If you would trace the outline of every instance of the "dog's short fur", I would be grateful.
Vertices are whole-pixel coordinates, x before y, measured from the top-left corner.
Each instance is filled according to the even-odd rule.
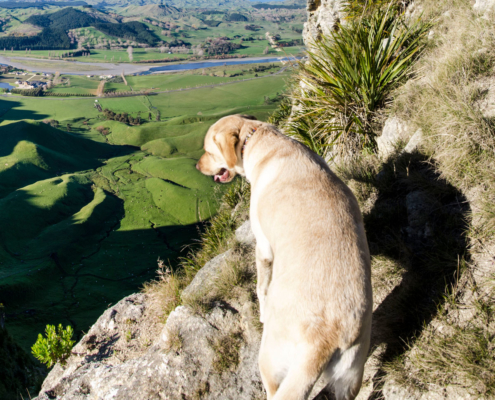
[[[257,287],[261,316],[264,327],[259,357],[259,364],[263,382],[269,399],[284,400],[307,399],[315,383],[322,374],[337,399],[354,399],[361,387],[364,364],[369,347],[372,309],[372,293],[370,275],[370,256],[359,206],[351,191],[329,168],[323,159],[298,142],[287,137],[271,125],[237,115],[222,118],[209,129],[205,139],[205,152],[196,166],[204,174],[214,176],[215,181],[230,182],[236,174],[244,175],[251,183],[250,215],[252,228],[256,239]]]

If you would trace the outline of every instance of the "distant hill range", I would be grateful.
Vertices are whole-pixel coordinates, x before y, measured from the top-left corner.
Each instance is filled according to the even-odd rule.
[[[123,7],[123,15],[128,16],[132,16],[143,15],[138,12],[143,11],[145,15],[151,17],[152,15],[146,15],[155,12],[156,17],[168,15],[177,12],[179,8],[214,8],[231,9],[241,7],[248,7],[252,6],[256,8],[269,9],[281,8],[290,9],[306,8],[305,2],[300,0],[288,1],[273,1],[267,2],[260,0],[256,2],[248,0],[173,0],[169,1],[159,0],[89,0],[82,1],[80,0],[68,1],[40,1],[34,2],[22,1],[0,0],[0,8],[28,8],[32,7],[39,8],[43,8],[47,6],[56,6],[61,7],[96,6],[99,8],[119,6]]]
[[[0,48],[19,50],[30,49],[70,49],[72,44],[67,34],[67,30],[92,26],[98,30],[108,35],[147,44],[151,46],[158,42],[158,37],[148,30],[146,25],[135,21],[123,23],[112,23],[87,13],[69,7],[53,13],[40,15],[33,15],[24,22],[43,28],[42,32],[36,36],[23,37],[9,36],[0,38]]]
[[[174,0],[170,1],[156,0],[87,0],[83,1],[78,0],[70,1],[42,1],[38,2],[22,1],[17,2],[9,0],[6,1],[0,0],[0,7],[5,8],[31,8],[29,7],[43,8],[47,6],[57,6],[62,7],[73,6],[73,7],[89,5],[96,6],[100,8],[118,6],[122,7],[131,6],[144,6],[157,5],[174,8],[174,7],[189,8],[201,7],[206,8],[225,8],[248,7],[253,3],[248,0]]]
[[[136,16],[152,18],[157,18],[174,14],[178,13],[182,10],[172,5],[164,4],[147,4],[149,5],[139,6],[132,5],[130,6],[119,10],[119,14],[124,16],[131,17]]]
[[[0,1],[0,8],[16,9],[19,8],[32,8],[30,7],[39,8],[43,8],[47,6],[52,6],[63,7],[70,6],[74,7],[87,5],[86,1],[63,1],[57,2],[53,1],[41,2],[26,2],[22,1],[18,2],[10,1]]]

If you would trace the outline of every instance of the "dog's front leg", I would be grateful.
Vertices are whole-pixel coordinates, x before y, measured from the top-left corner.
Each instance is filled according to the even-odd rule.
[[[257,295],[259,300],[260,310],[260,321],[264,324],[264,318],[265,302],[268,290],[272,275],[272,265],[273,259],[271,249],[268,243],[268,249],[263,249],[264,246],[258,242],[256,246],[256,254],[257,276]]]

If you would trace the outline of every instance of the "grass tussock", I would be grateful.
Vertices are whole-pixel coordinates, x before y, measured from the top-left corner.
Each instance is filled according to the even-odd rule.
[[[240,288],[244,289],[250,286],[251,283],[255,281],[256,277],[256,272],[254,264],[254,256],[252,250],[240,248],[235,250],[234,256],[222,266],[220,272],[216,278],[213,285],[214,289],[214,296],[221,299],[228,300],[235,298],[239,298],[239,294],[236,288]]]
[[[440,387],[452,386],[460,388],[466,393],[481,398],[492,398],[495,394],[495,362],[493,355],[495,348],[495,343],[493,314],[495,310],[495,292],[491,280],[487,280],[477,289],[484,293],[481,297],[475,294],[475,299],[471,305],[462,301],[464,288],[454,284],[446,296],[445,303],[440,306],[436,323],[427,327],[410,347],[406,357],[398,358],[384,365],[384,369],[394,380],[406,386],[412,386],[426,392],[431,384]],[[469,307],[473,312],[468,318],[462,317],[462,310]]]
[[[203,286],[202,290],[198,290],[188,294],[189,295],[183,298],[183,303],[199,314],[204,314],[210,311],[214,306],[220,302],[228,302],[233,300],[242,304],[248,301],[255,301],[255,280],[256,272],[254,262],[254,252],[252,248],[247,248],[238,245],[234,245],[232,252],[228,258],[221,265],[217,273],[212,282]]]
[[[234,245],[235,241],[234,234],[235,230],[246,218],[248,210],[248,203],[250,187],[245,181],[237,179],[222,196],[222,206],[218,214],[210,220],[199,240],[200,245],[190,249],[188,255],[182,259],[177,268],[173,269],[162,261],[158,259],[157,279],[144,285],[144,292],[150,296],[154,315],[158,317],[160,321],[165,322],[170,312],[185,301],[198,312],[204,312],[211,308],[211,298],[205,298],[206,294],[200,293],[195,294],[194,298],[181,299],[182,292],[192,280],[198,271],[209,261],[217,255],[226,251]]]
[[[183,346],[183,338],[178,329],[170,329],[168,330],[167,341],[167,346],[166,348],[167,352],[172,352],[179,353],[181,350]]]
[[[240,349],[243,342],[242,334],[239,332],[232,332],[234,333],[229,333],[218,338],[211,343],[210,344],[215,353],[215,357],[212,365],[215,370],[220,373],[224,371],[234,371],[238,365],[240,360]]]

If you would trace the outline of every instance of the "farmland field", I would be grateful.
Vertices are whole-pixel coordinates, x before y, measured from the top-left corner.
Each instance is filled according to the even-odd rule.
[[[95,98],[76,98],[0,96],[0,223],[4,228],[0,234],[0,302],[5,306],[9,331],[27,351],[47,323],[72,325],[78,335],[89,327],[108,305],[135,291],[154,276],[158,257],[174,264],[178,256],[184,255],[183,246],[193,242],[203,222],[216,212],[223,186],[215,185],[211,178],[202,175],[193,167],[202,152],[202,141],[208,127],[220,117],[234,113],[248,113],[264,120],[275,108],[279,93],[284,90],[286,74],[221,86],[145,96],[97,99],[103,109],[142,117],[143,124],[134,126],[106,118],[95,107]],[[165,89],[180,85],[193,86],[200,82],[220,82],[223,78],[185,73],[155,76],[126,77],[136,89],[151,87]],[[96,82],[86,78],[70,76],[70,86],[56,86],[56,91],[92,91]]]

